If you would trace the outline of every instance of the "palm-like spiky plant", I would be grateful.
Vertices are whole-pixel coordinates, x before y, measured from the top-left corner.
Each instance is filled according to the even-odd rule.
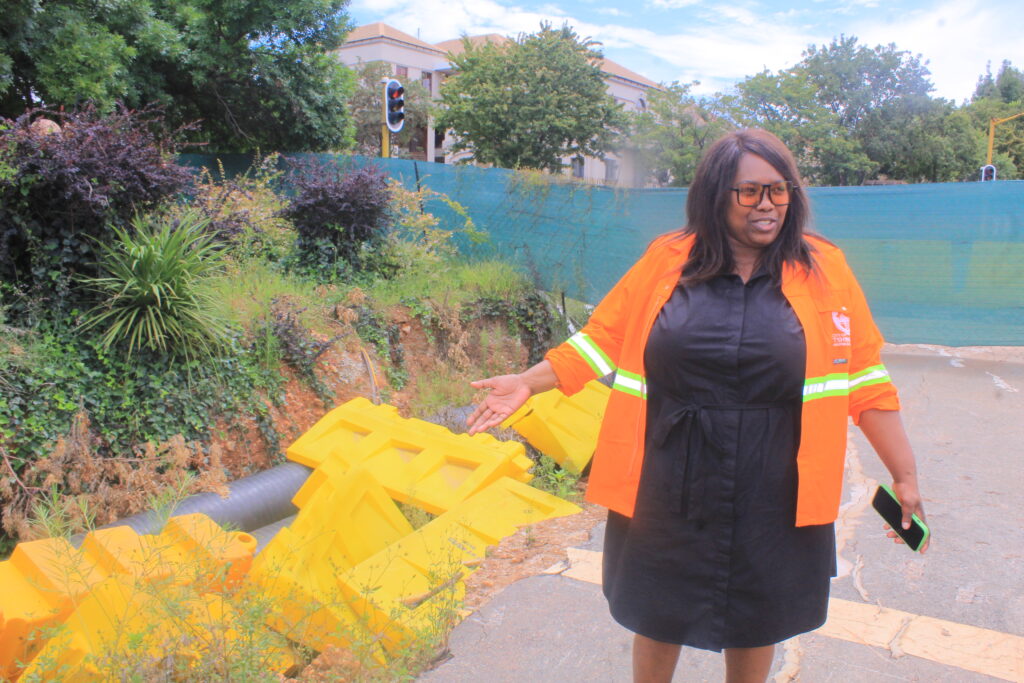
[[[105,350],[126,343],[129,354],[146,349],[192,358],[213,355],[228,331],[228,323],[215,313],[214,301],[208,290],[208,281],[222,272],[220,249],[205,229],[208,220],[190,212],[174,223],[147,216],[135,216],[130,230],[113,227],[116,237],[113,243],[100,246],[99,270],[103,275],[84,279],[85,285],[99,296],[100,302],[86,313],[82,329],[103,329],[102,344]]]

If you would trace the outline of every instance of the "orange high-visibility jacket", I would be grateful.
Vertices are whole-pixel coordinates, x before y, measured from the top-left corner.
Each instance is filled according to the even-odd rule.
[[[809,274],[804,267],[785,265],[782,276],[782,291],[803,327],[806,343],[806,357],[800,441],[797,457],[798,475],[797,526],[834,522],[840,505],[848,416],[858,423],[861,412],[867,409],[899,410],[897,395],[879,355],[884,341],[873,320],[863,294],[840,249],[823,240],[808,235],[816,268]],[[643,358],[648,336],[658,314],[676,286],[695,238],[674,233],[659,237],[594,310],[585,327],[546,355],[556,373],[559,388],[568,395],[578,392],[588,381],[614,373],[614,381],[593,460],[586,499],[632,517],[643,460],[646,411],[646,382]]]

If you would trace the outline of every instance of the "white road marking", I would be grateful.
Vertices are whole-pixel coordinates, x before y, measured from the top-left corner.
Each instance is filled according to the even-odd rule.
[[[935,352],[940,356],[950,358],[950,365],[957,368],[961,368],[965,366],[958,353],[945,347],[925,344],[917,344],[916,346],[919,348]]]
[[[773,678],[773,683],[794,683],[799,681],[803,655],[803,650],[800,643],[800,637],[796,636],[785,641],[783,648],[784,652],[783,665]]]
[[[836,527],[837,578],[847,577],[857,568],[857,560],[851,560],[843,556],[843,552],[849,542],[853,539],[855,530],[859,526],[862,513],[869,507],[871,498],[879,482],[864,474],[855,442],[851,435],[847,442],[846,463],[846,481],[848,482],[849,500],[841,505],[838,515]],[[863,599],[867,601],[869,597],[860,582],[859,577],[855,577],[855,584]]]
[[[993,383],[999,388],[1012,393],[1019,393],[1018,389],[1012,386],[1000,377],[990,372],[986,372],[986,374],[993,378]]]

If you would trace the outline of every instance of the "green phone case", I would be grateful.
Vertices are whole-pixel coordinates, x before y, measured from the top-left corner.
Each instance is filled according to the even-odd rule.
[[[921,542],[916,548],[911,549],[915,551],[918,551],[927,544],[930,534],[930,529],[916,514],[912,514],[912,522],[918,526],[923,532],[923,536]],[[891,498],[899,504],[899,499],[889,485],[885,483],[880,483],[880,488],[886,491]],[[899,532],[894,526],[894,531]]]

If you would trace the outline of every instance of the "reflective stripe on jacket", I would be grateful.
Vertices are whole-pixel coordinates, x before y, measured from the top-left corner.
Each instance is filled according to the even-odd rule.
[[[879,355],[884,341],[871,316],[865,298],[840,249],[822,240],[808,235],[816,268],[810,274],[802,267],[784,266],[781,288],[802,326],[807,344],[798,466],[797,526],[830,523],[837,517],[841,495],[848,415],[856,422],[865,409],[899,410],[897,395]],[[567,341],[547,353],[562,391],[570,396],[592,379],[614,373],[613,387],[598,440],[587,491],[586,499],[632,517],[643,461],[646,412],[646,384],[643,361],[647,339],[657,315],[677,285],[694,238],[674,233],[658,238],[594,310],[587,325]]]

